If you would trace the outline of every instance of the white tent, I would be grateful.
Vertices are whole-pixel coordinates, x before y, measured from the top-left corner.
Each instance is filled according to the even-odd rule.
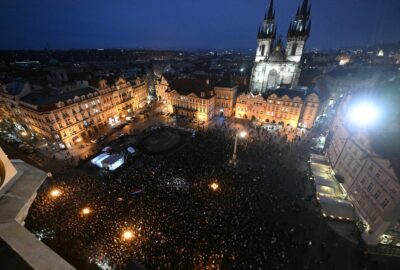
[[[313,163],[317,163],[327,165],[329,165],[329,163],[326,157],[322,155],[314,154],[310,154],[310,162]]]
[[[134,155],[136,152],[135,148],[134,148],[130,146],[130,147],[127,148],[127,150],[129,153]]]
[[[336,194],[335,191],[332,187],[323,185],[316,185],[316,189],[317,195],[328,196],[332,196],[333,198]]]
[[[355,219],[355,216],[353,207],[351,203],[347,201],[333,198],[325,197],[321,197],[319,202],[321,207],[322,215],[323,213],[324,217],[329,217],[334,219],[345,220],[351,221]]]
[[[101,168],[103,168],[102,161],[108,158],[110,155],[106,153],[102,153],[91,160],[91,163]]]
[[[111,171],[112,171],[118,168],[124,164],[124,156],[116,154],[112,154],[114,155],[111,155],[102,161],[102,164],[103,168],[107,169]]]

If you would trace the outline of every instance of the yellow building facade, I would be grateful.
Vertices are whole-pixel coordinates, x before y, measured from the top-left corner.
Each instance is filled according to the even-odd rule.
[[[216,97],[215,98],[215,114],[219,116],[221,116],[230,117],[234,115],[236,102],[237,90],[237,86],[215,86],[214,89]]]
[[[1,110],[6,112],[9,121],[26,132],[34,134],[36,136],[41,136],[59,143],[61,147],[65,146],[69,148],[76,144],[88,139],[101,129],[115,124],[126,119],[124,118],[145,106],[147,100],[148,90],[147,84],[138,78],[133,84],[121,78],[119,78],[111,82],[109,81],[101,80],[85,87],[67,92],[54,95],[32,92],[20,97],[16,97],[3,92],[0,96],[1,102]]]
[[[215,93],[212,87],[206,82],[194,79],[179,79],[173,81],[165,92],[164,95],[168,112],[196,119],[200,121],[208,121],[212,119],[214,115],[215,97]]]
[[[236,118],[253,119],[268,123],[279,124],[285,126],[311,128],[318,113],[319,99],[315,93],[310,93],[304,97],[299,91],[289,90],[284,92],[278,90],[266,96],[249,94],[242,94],[237,98],[235,116]]]

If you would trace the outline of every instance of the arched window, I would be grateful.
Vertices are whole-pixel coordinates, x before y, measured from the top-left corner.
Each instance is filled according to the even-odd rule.
[[[265,50],[265,45],[263,45],[260,47],[261,55],[262,56],[264,56]]]
[[[297,43],[294,43],[292,46],[290,55],[294,56],[296,53],[297,47]]]
[[[274,69],[272,69],[269,73],[268,75],[267,86],[268,89],[273,89],[277,87],[279,83],[279,76],[278,72]]]

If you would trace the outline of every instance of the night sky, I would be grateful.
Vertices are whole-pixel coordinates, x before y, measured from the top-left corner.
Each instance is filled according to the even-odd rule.
[[[138,48],[163,49],[256,48],[256,34],[269,0],[100,0],[0,0],[0,49],[41,49],[45,48],[56,49],[81,48]],[[356,45],[366,45],[400,40],[400,0],[312,0],[312,29],[307,48],[331,48]],[[285,35],[290,21],[302,0],[275,0],[278,31]]]

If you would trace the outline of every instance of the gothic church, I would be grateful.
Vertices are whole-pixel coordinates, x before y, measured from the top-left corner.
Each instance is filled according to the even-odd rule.
[[[262,25],[259,29],[257,37],[258,46],[250,82],[250,90],[255,93],[262,93],[279,88],[295,88],[297,85],[301,70],[300,63],[304,49],[305,43],[309,36],[311,26],[310,13],[311,7],[308,3],[308,0],[303,0],[303,4],[298,9],[294,20],[290,24],[287,35],[287,43],[285,48],[280,37],[276,40],[276,26],[274,4],[273,0],[271,0],[269,7],[265,15]]]

